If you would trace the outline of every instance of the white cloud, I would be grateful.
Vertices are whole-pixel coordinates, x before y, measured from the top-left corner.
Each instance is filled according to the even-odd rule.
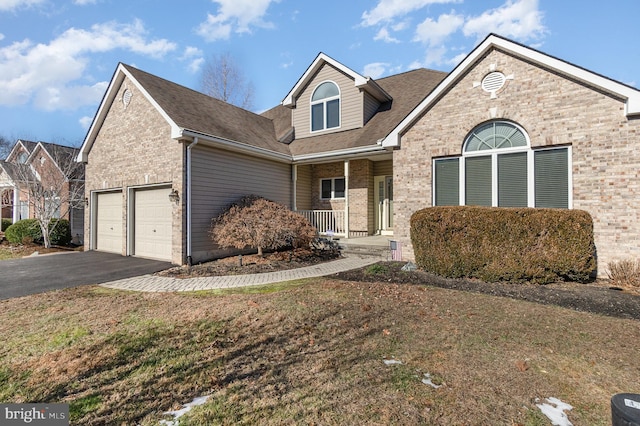
[[[386,27],[382,28],[381,28],[374,38],[375,42],[380,40],[389,43],[397,43],[401,42],[397,39],[391,36],[387,28]]]
[[[93,120],[93,116],[82,116],[78,121],[83,130],[88,130]]]
[[[188,69],[190,73],[194,74],[198,73],[201,70],[203,63],[204,65],[205,59],[201,57],[191,60],[188,66]]]
[[[451,14],[444,14],[438,17],[438,21],[435,21],[430,18],[425,19],[422,23],[417,26],[414,41],[426,43],[432,46],[441,44],[447,37],[460,29],[464,23],[464,16],[452,12]]]
[[[0,0],[0,11],[12,11],[21,7],[29,7],[37,5],[45,2],[47,0]]]
[[[176,48],[175,44],[163,39],[146,41],[146,32],[142,23],[137,20],[130,24],[120,24],[113,22],[93,25],[90,30],[70,28],[48,44],[35,44],[28,39],[0,48],[0,83],[0,105],[11,105],[24,104],[33,100],[37,107],[48,110],[64,108],[71,109],[84,105],[94,104],[101,99],[106,87],[106,82],[83,84],[78,82],[84,75],[90,61],[89,54],[98,53],[121,49],[148,56],[159,58]]]
[[[4,39],[5,38],[4,34],[0,33],[0,41]]]
[[[74,0],[74,4],[82,6],[82,5],[95,4],[97,3],[97,0]]]
[[[382,62],[376,62],[365,65],[363,73],[366,76],[368,76],[374,79],[378,78],[385,74],[390,64]]]
[[[267,12],[268,7],[274,2],[280,1],[278,0],[211,0],[218,5],[218,13],[214,15],[208,13],[207,20],[200,25],[196,32],[207,41],[211,42],[221,39],[228,39],[232,32],[239,33],[250,33],[252,27],[267,28],[273,28],[273,24],[263,19]]]
[[[484,38],[488,33],[492,32],[506,37],[518,39],[523,41],[540,38],[545,34],[546,28],[542,22],[543,14],[538,7],[538,0],[508,0],[503,6],[485,12],[479,16],[467,20],[463,28],[463,32],[466,37],[474,36],[478,39]]]
[[[385,22],[389,22],[432,4],[460,3],[463,0],[379,0],[378,4],[371,11],[365,11],[362,15],[361,26],[373,26]]]
[[[187,46],[183,54],[178,60],[184,61],[188,61],[188,65],[187,67],[190,73],[195,74],[199,72],[201,68],[205,61],[202,50],[198,48],[190,46]]]

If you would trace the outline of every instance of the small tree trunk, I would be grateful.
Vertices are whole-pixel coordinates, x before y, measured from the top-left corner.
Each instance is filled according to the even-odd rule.
[[[262,257],[263,257],[263,249],[262,247],[258,247],[258,255]]]
[[[43,238],[43,242],[44,248],[50,248],[51,246],[49,231],[48,226],[41,221],[39,222],[41,230],[41,231]]]

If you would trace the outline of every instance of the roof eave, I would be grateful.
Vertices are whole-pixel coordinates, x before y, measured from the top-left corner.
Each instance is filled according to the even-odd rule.
[[[315,162],[319,160],[327,160],[331,159],[333,160],[343,158],[350,158],[369,155],[379,153],[386,153],[387,150],[378,144],[374,145],[369,145],[361,147],[352,148],[308,154],[296,155],[293,156],[293,163],[308,163]]]
[[[293,161],[291,155],[285,154],[259,147],[235,141],[212,135],[210,135],[187,129],[177,129],[176,131],[172,130],[172,138],[179,141],[181,140],[197,138],[201,141],[206,141],[211,143],[216,146],[232,151],[248,154],[253,156],[290,164]]]

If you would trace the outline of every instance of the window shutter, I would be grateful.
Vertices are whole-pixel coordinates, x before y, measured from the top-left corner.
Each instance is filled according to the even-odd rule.
[[[482,156],[480,157],[468,157],[465,161],[465,205],[492,206],[492,161],[491,156]]]
[[[527,152],[514,153],[498,155],[498,206],[503,207],[527,207],[528,203],[528,193],[527,189],[528,185],[527,172]]]
[[[568,208],[568,201],[569,197],[568,188],[568,148],[544,150],[534,152],[535,184],[535,206],[542,208]]]
[[[447,159],[435,160],[435,206],[459,205],[459,158],[451,158]]]

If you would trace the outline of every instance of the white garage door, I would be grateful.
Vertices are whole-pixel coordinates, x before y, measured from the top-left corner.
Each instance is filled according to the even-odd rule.
[[[97,250],[122,254],[122,249],[123,223],[122,218],[123,214],[122,205],[122,192],[116,192],[114,193],[103,193],[97,195],[97,217],[96,244],[95,249]]]
[[[169,199],[169,194],[172,188],[162,188],[158,189],[136,190],[134,204],[134,255],[138,256],[170,261],[171,257],[172,205]]]

